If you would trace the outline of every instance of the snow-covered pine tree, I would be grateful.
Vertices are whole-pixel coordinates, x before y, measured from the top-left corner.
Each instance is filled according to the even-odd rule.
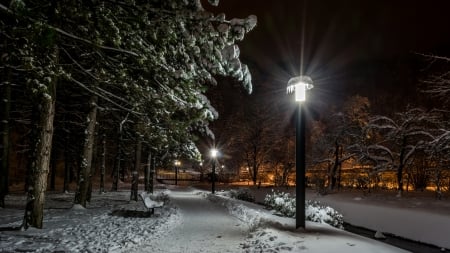
[[[21,1],[11,1],[8,6],[1,5],[2,21],[13,26],[14,31],[9,38],[20,43],[10,50],[15,55],[22,61],[19,66],[23,68],[23,72],[29,97],[34,105],[33,126],[29,168],[30,189],[33,201],[30,225],[42,229],[43,212],[51,152],[52,148],[53,126],[53,121],[55,113],[56,89],[60,73],[58,68],[59,56],[59,49],[57,45],[58,37],[54,30],[48,28],[48,25],[56,25],[59,21],[57,14],[60,5],[55,1],[45,2],[34,1],[27,6]],[[39,11],[30,11],[33,9],[39,9]],[[39,14],[45,13],[45,18]],[[13,20],[7,19],[14,16]]]
[[[42,227],[43,206],[53,130],[56,94],[56,84],[60,83],[80,94],[91,94],[82,98],[90,106],[89,98],[96,95],[103,105],[102,110],[109,113],[118,126],[128,113],[132,122],[142,121],[146,128],[143,134],[145,141],[154,145],[158,153],[182,153],[195,158],[199,153],[195,145],[196,133],[209,134],[208,122],[218,117],[204,94],[210,85],[216,85],[215,75],[231,76],[241,82],[247,91],[251,93],[251,80],[248,67],[239,61],[239,48],[234,44],[256,25],[256,17],[226,20],[224,15],[214,15],[205,11],[198,0],[182,1],[168,0],[134,1],[130,0],[122,1],[50,1],[13,0],[0,4],[1,23],[13,26],[14,33],[8,36],[18,45],[13,51],[22,61],[17,69],[25,70],[25,79],[35,106],[39,111],[36,128],[34,158],[29,161],[33,172],[35,201],[33,212],[33,226]],[[83,160],[88,161],[90,146],[94,141],[88,136]],[[86,127],[91,128],[96,119],[89,119]],[[134,123],[125,126],[133,130]],[[90,176],[86,170],[83,179]],[[215,5],[219,1],[210,1]]]

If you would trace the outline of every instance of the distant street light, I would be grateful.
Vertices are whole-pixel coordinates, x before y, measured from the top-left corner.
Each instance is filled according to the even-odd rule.
[[[182,163],[178,160],[175,160],[174,164],[175,166],[175,185],[177,185],[178,177],[178,170],[181,164]]]
[[[311,78],[307,76],[299,76],[291,78],[288,82],[287,91],[288,94],[295,92],[295,101],[299,102],[297,110],[296,129],[296,228],[300,227],[305,228],[305,186],[306,188],[305,175],[306,168],[305,159],[305,115],[304,106],[301,105],[306,99],[306,90],[313,89],[313,83]]]
[[[214,149],[211,150],[212,164],[212,177],[211,175],[212,181],[212,194],[216,193],[215,192],[215,168],[216,158],[218,154],[218,150]]]
[[[200,180],[202,183],[203,179],[204,173],[203,167],[203,163],[202,160],[199,164],[200,174]]]

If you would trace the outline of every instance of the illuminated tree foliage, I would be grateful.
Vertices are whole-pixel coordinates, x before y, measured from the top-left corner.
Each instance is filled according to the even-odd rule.
[[[122,121],[129,132],[137,132],[131,136],[142,136],[144,141],[149,144],[156,153],[168,152],[194,158],[200,155],[194,143],[198,136],[210,133],[208,122],[217,118],[217,114],[204,94],[211,85],[217,85],[214,75],[230,76],[240,82],[249,93],[252,89],[251,79],[248,67],[239,61],[239,48],[234,44],[256,25],[256,17],[227,20],[223,14],[215,16],[205,11],[198,0],[184,1],[171,0],[123,1],[66,0],[62,1],[13,0],[0,2],[0,23],[2,30],[2,55],[6,54],[8,58],[18,62],[12,66],[2,61],[2,70],[22,74],[15,81],[27,90],[35,109],[33,146],[30,159],[31,183],[31,226],[42,228],[43,208],[52,143],[56,101],[61,90],[68,89],[80,95],[81,111],[85,112],[83,149],[80,165],[80,174],[75,202],[85,206],[88,198],[92,169],[92,156],[96,127],[99,122],[97,110],[101,109],[104,118],[111,116],[107,121],[118,127]],[[209,2],[217,5],[218,0]]]

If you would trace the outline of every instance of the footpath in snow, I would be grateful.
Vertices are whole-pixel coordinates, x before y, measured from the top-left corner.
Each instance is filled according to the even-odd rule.
[[[172,190],[169,195],[172,203],[176,208],[178,217],[175,223],[165,233],[164,237],[159,240],[148,240],[138,247],[131,249],[126,249],[127,252],[158,252],[162,253],[195,252],[240,252],[242,251],[240,246],[247,236],[248,228],[239,220],[228,213],[227,209],[220,205],[215,204],[206,199],[202,193],[189,190]]]
[[[182,191],[172,190],[169,195],[179,211],[180,222],[174,225],[164,236],[165,240],[157,241],[148,241],[139,247],[141,248],[131,249],[135,252],[229,252],[330,252],[336,250],[340,252],[406,252],[394,247],[333,228],[326,224],[318,224],[307,221],[308,231],[296,230],[294,226],[294,220],[277,216],[257,205],[228,198],[224,196],[214,196],[206,192],[195,191],[188,189]]]

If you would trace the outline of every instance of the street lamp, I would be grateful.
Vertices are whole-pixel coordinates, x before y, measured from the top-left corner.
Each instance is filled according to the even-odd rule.
[[[175,185],[177,185],[178,177],[178,169],[181,164],[182,163],[178,160],[175,160],[174,164],[175,166]]]
[[[213,149],[211,150],[212,164],[212,177],[211,175],[212,181],[212,194],[216,193],[215,192],[215,168],[216,158],[218,154],[218,150],[217,149]]]
[[[288,94],[295,93],[295,101],[299,102],[297,110],[296,129],[296,199],[296,228],[300,227],[305,228],[305,186],[306,188],[305,175],[306,168],[305,159],[305,113],[303,103],[306,99],[306,91],[313,88],[313,83],[311,78],[307,76],[299,76],[291,78],[288,82],[287,91]]]

